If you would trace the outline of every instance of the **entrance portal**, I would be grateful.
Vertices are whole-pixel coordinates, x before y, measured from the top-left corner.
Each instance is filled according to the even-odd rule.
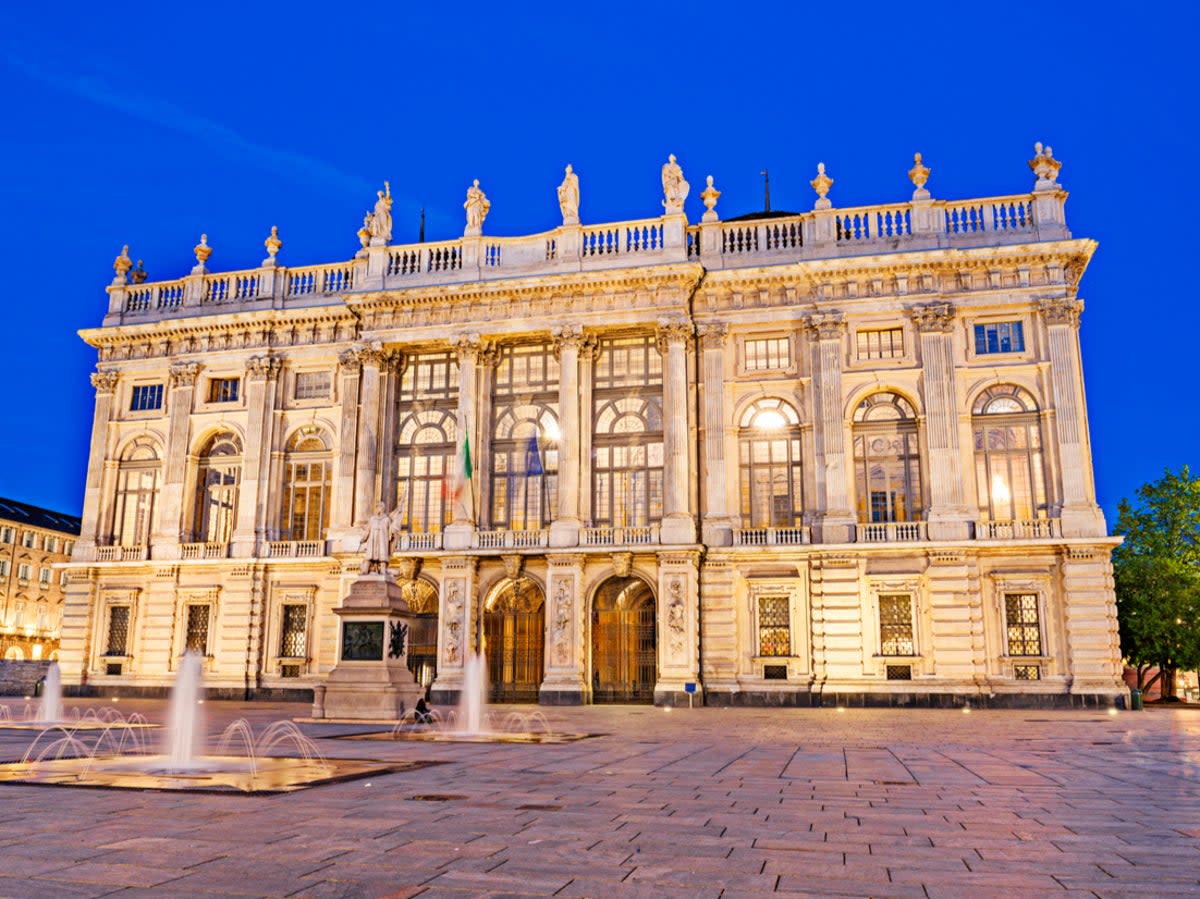
[[[652,703],[656,677],[656,611],[654,594],[648,584],[637,578],[611,578],[601,586],[595,597],[592,620],[593,703]]]
[[[417,682],[426,692],[428,699],[429,689],[436,677],[439,601],[437,587],[420,578],[401,583],[402,594],[410,610],[416,617],[409,627],[407,665]]]
[[[491,702],[537,702],[544,671],[544,597],[540,588],[529,579],[520,578],[503,582],[494,592],[485,609],[484,620],[485,652],[488,664],[489,697]]]

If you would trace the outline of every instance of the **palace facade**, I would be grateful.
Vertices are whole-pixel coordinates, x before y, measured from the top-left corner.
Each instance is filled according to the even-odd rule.
[[[463,238],[411,245],[391,244],[390,191],[381,191],[350,262],[284,267],[274,228],[258,270],[212,274],[206,237],[190,276],[153,283],[121,252],[103,326],[80,332],[100,357],[82,529],[69,570],[61,654],[64,681],[79,690],[164,689],[187,649],[204,653],[208,687],[237,697],[313,689],[338,661],[338,606],[360,571],[362,526],[381,502],[398,525],[391,567],[417,616],[408,662],[438,702],[458,694],[468,653],[484,652],[494,701],[812,704],[1106,704],[1123,693],[1108,534],[1095,498],[1079,340],[1079,282],[1097,244],[1067,230],[1058,161],[1038,144],[1031,193],[957,201],[933,200],[919,155],[909,201],[835,209],[823,165],[814,180],[814,209],[720,220],[711,176],[698,225],[686,219],[687,182],[673,157],[663,168],[662,216],[597,226],[578,223],[579,182],[569,169],[559,192],[564,225],[533,237],[484,236],[488,202],[477,181],[468,193]]]

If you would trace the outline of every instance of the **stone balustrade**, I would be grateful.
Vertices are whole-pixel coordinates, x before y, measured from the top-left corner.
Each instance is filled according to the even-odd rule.
[[[357,291],[390,290],[551,274],[693,261],[715,270],[895,252],[990,246],[1069,238],[1064,216],[1065,191],[1055,191],[957,201],[928,199],[851,208],[815,209],[807,213],[680,226],[681,215],[596,225],[566,225],[540,234],[512,237],[466,237],[442,242],[367,247],[347,262],[292,268],[274,264],[273,258],[260,269],[223,273],[200,272],[175,280],[137,284],[125,283],[123,274],[109,287],[110,301],[106,325],[143,322],[172,317],[328,304]]]

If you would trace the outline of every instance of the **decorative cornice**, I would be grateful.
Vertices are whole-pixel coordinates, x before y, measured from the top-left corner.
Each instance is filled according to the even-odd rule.
[[[1080,317],[1085,305],[1081,299],[1063,298],[1046,298],[1039,301],[1038,310],[1048,325],[1068,325],[1078,328]]]
[[[98,394],[102,393],[106,393],[110,394],[114,392],[119,378],[118,372],[105,370],[93,372],[90,377],[91,383]]]
[[[953,304],[946,302],[936,302],[915,306],[910,309],[911,318],[920,332],[948,332],[952,330],[955,318],[955,308]]]
[[[843,313],[836,311],[814,313],[807,317],[805,324],[813,335],[819,340],[840,340],[846,332],[846,323]]]

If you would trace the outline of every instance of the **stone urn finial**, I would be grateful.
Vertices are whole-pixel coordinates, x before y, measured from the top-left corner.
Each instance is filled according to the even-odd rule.
[[[114,261],[113,267],[116,274],[114,282],[125,283],[127,273],[133,265],[132,261],[128,254],[129,249],[129,245],[124,245],[121,252]]]
[[[277,255],[284,242],[278,237],[278,226],[273,225],[269,235],[264,242],[269,257],[263,262],[264,266],[271,266],[275,265]]]
[[[1038,141],[1035,145],[1035,155],[1027,164],[1036,175],[1035,191],[1058,190],[1057,175],[1063,163],[1053,157],[1052,147],[1044,146]]]
[[[914,165],[908,172],[908,176],[914,185],[915,189],[912,199],[927,199],[931,196],[925,188],[930,172],[929,168],[923,164],[921,152],[914,153]]]
[[[367,212],[364,216],[363,226],[357,231],[357,235],[364,250],[367,248],[371,239],[371,228],[373,217],[371,213]]]
[[[719,218],[715,208],[721,192],[714,187],[712,175],[708,175],[706,179],[706,187],[700,196],[706,208],[706,212],[702,216],[702,222],[708,222],[718,221]]]
[[[131,274],[131,279],[134,284],[142,284],[148,279],[148,272],[144,269],[143,259],[138,259],[136,265]]]
[[[827,198],[827,194],[829,190],[834,183],[834,179],[827,176],[824,163],[819,161],[817,169],[817,177],[811,181],[810,184],[819,197],[813,209],[826,209],[831,208],[831,202]]]
[[[199,265],[203,267],[212,254],[213,250],[207,243],[207,234],[202,234],[200,241],[194,248],[194,252]]]

